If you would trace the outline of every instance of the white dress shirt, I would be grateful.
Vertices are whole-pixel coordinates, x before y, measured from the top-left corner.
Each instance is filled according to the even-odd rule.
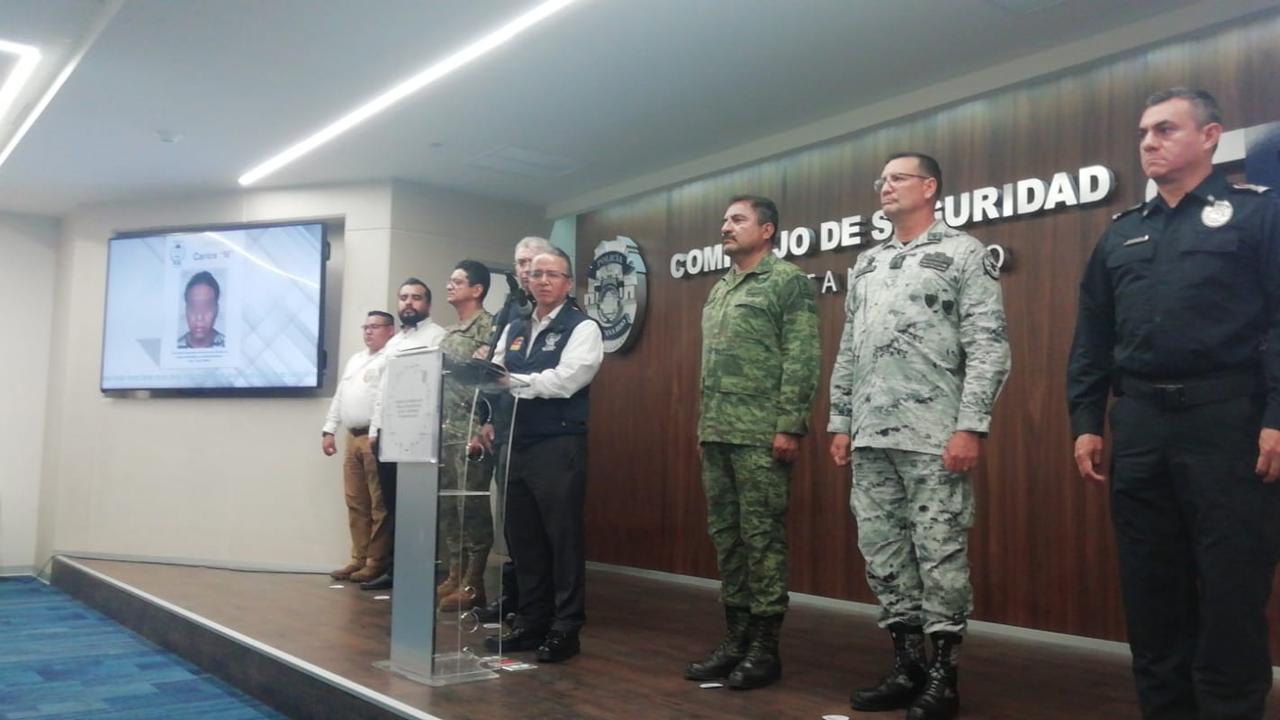
[[[603,360],[603,347],[601,330],[595,321],[585,321],[578,324],[571,333],[561,354],[559,362],[554,368],[530,374],[512,373],[510,377],[528,384],[512,388],[511,394],[519,398],[569,398],[592,381]],[[525,356],[529,356],[540,333],[545,330],[564,307],[564,302],[539,320],[536,311],[532,318],[533,324],[529,342],[525,344]],[[492,362],[505,367],[504,359],[509,343],[509,324],[498,341]]]
[[[355,354],[348,360],[328,410],[322,432],[333,434],[339,425],[350,429],[364,429],[369,427],[376,394],[380,385],[386,357],[386,347],[373,354],[367,348]]]
[[[448,333],[445,329],[428,318],[424,320],[414,327],[404,327],[389,340],[384,348],[388,358],[404,351],[422,348],[437,348]],[[369,435],[376,438],[383,423],[383,396],[386,390],[386,373],[383,372],[374,400],[371,416]]]

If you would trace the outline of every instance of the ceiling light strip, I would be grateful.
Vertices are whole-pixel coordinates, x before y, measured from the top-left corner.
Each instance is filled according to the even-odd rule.
[[[250,185],[340,135],[401,100],[504,44],[531,27],[559,11],[577,0],[547,0],[502,26],[391,88],[310,136],[243,174],[238,181],[243,186]]]
[[[84,56],[110,21],[123,5],[126,0],[107,0],[71,57],[13,135],[0,153],[0,167],[4,164],[23,138],[70,76]]]
[[[20,90],[29,80],[41,58],[41,53],[36,47],[7,41],[0,40],[0,52],[16,55],[18,59],[3,85],[0,85],[0,125],[4,122]]]

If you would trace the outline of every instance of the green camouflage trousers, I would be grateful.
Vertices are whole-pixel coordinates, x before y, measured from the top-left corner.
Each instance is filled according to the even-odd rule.
[[[721,599],[725,606],[747,608],[755,615],[777,615],[785,612],[788,602],[788,553],[785,521],[789,500],[788,467],[772,460],[770,448],[709,442],[702,444],[701,476],[708,507],[708,530],[716,550],[722,584]]]
[[[486,559],[494,541],[494,530],[489,493],[494,465],[492,455],[478,461],[469,461],[466,456],[466,439],[446,432],[441,445],[439,523],[438,528],[439,548],[455,559],[462,552]],[[448,493],[459,491],[487,493],[472,495],[452,495]]]
[[[853,454],[853,479],[849,503],[858,524],[858,544],[866,562],[866,580],[882,605],[879,623],[883,628],[895,622],[923,625],[927,633],[942,632],[963,633],[973,606],[967,551],[968,531],[974,519],[973,487],[967,476],[946,471],[940,455],[899,450],[858,447]]]

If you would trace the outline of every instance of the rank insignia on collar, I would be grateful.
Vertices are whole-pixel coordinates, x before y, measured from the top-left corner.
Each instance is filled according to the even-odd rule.
[[[1268,192],[1271,188],[1255,184],[1239,183],[1235,183],[1231,186],[1236,189],[1251,191],[1260,194]]]
[[[1204,225],[1210,228],[1218,228],[1227,224],[1231,219],[1233,215],[1233,208],[1230,202],[1225,200],[1217,200],[1210,204],[1206,204],[1202,210],[1201,219]]]
[[[1138,244],[1149,241],[1149,235],[1145,235],[1125,240],[1122,244],[1122,246],[1129,246]]]
[[[1118,220],[1121,217],[1129,213],[1144,207],[1145,203],[1139,203],[1117,213],[1112,216],[1112,221]]]

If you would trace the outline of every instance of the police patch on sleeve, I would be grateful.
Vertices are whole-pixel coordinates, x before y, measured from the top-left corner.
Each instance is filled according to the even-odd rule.
[[[999,279],[1000,270],[1002,262],[1002,258],[998,257],[996,253],[988,249],[983,255],[983,269],[986,275],[995,280]]]

